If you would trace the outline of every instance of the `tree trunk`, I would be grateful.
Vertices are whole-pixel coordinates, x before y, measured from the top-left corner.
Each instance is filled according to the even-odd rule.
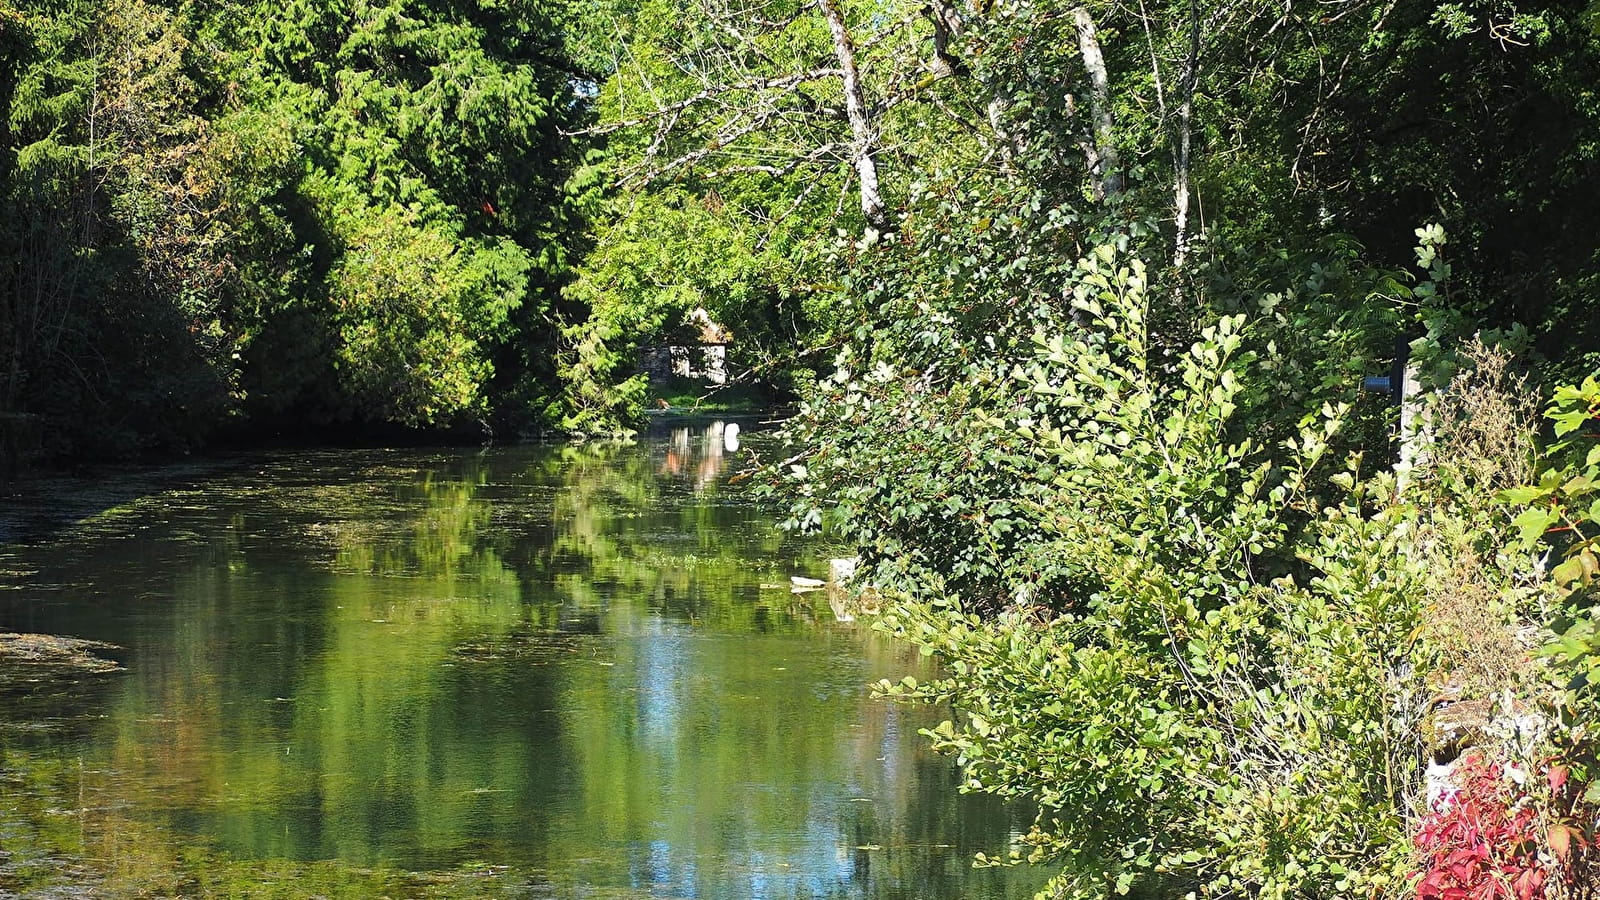
[[[1189,227],[1188,222],[1191,197],[1190,168],[1192,99],[1186,98],[1179,107],[1179,139],[1175,159],[1174,204],[1176,232],[1173,259],[1174,268],[1181,275],[1186,264],[1189,242]]]
[[[869,226],[881,232],[886,230],[887,222],[880,192],[878,174],[874,158],[876,142],[868,116],[853,46],[847,26],[834,0],[818,0],[819,6],[828,23],[832,35],[836,56],[840,65],[846,110],[853,137],[851,149],[852,164],[857,174],[862,212]]]
[[[1181,98],[1178,114],[1178,138],[1174,156],[1175,177],[1174,183],[1175,239],[1173,259],[1174,270],[1181,286],[1189,248],[1189,210],[1191,199],[1190,165],[1191,155],[1193,99],[1197,89],[1200,60],[1200,25],[1197,0],[1190,0],[1189,47],[1180,86]]]
[[[959,38],[965,29],[965,21],[960,11],[945,0],[931,0],[926,9],[926,14],[934,29],[933,40],[934,57],[931,64],[932,72],[939,78],[950,77],[957,74],[963,66],[952,54],[949,47],[950,40]]]
[[[1094,189],[1096,198],[1102,200],[1122,192],[1123,180],[1119,156],[1114,145],[1114,126],[1109,89],[1109,79],[1096,28],[1086,8],[1081,6],[1073,9],[1072,13],[1078,37],[1080,53],[1090,80],[1090,104],[1093,121],[1093,143],[1086,148],[1090,171],[1095,180]]]

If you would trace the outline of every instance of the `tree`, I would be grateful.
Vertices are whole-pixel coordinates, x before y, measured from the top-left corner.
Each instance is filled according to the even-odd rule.
[[[495,366],[506,389],[550,347],[546,317],[574,242],[573,220],[560,189],[570,149],[558,132],[582,115],[551,8],[537,3],[470,6],[397,1],[381,6],[291,5],[287,13],[262,8],[236,22],[218,21],[232,50],[223,66],[233,79],[254,85],[255,94],[228,105],[221,122],[254,139],[263,126],[285,132],[306,156],[306,167],[249,173],[275,181],[255,191],[273,211],[264,217],[244,204],[235,209],[252,256],[269,262],[241,288],[252,299],[245,319],[244,381],[251,408],[272,414],[312,412],[316,417],[437,425],[487,416]]]
[[[175,440],[193,439],[227,406],[229,346],[218,326],[215,288],[225,267],[215,252],[215,235],[206,221],[215,202],[215,185],[197,171],[207,133],[191,108],[198,91],[183,67],[187,43],[171,13],[138,0],[118,0],[89,15],[85,8],[26,4],[16,12],[12,64],[17,75],[6,109],[9,165],[0,184],[0,260],[0,352],[6,359],[0,381],[0,409],[43,417],[55,439],[80,446],[135,445],[153,433]]]

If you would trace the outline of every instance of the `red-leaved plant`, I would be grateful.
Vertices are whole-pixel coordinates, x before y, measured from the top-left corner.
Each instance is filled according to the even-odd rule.
[[[1504,765],[1470,753],[1459,760],[1452,775],[1457,788],[1442,798],[1438,808],[1426,815],[1413,841],[1423,861],[1417,884],[1417,900],[1532,900],[1542,896],[1547,874],[1539,858],[1538,815],[1529,796],[1509,785]],[[1557,771],[1550,772],[1553,782]]]

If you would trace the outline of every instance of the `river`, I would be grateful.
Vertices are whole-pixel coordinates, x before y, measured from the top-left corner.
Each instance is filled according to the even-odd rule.
[[[738,451],[720,422],[658,429],[631,447],[526,446],[467,450],[328,450],[251,454],[108,484],[56,500],[0,550],[0,631],[55,633],[114,643],[122,672],[0,680],[0,896],[742,898],[990,898],[1027,896],[1044,878],[1027,870],[973,870],[972,854],[1002,850],[1028,820],[991,799],[960,794],[951,761],[931,755],[917,732],[942,718],[940,711],[871,701],[866,685],[879,678],[931,674],[916,655],[831,612],[823,593],[791,594],[789,575],[824,573],[819,548],[774,529],[775,513],[730,481],[757,434]]]

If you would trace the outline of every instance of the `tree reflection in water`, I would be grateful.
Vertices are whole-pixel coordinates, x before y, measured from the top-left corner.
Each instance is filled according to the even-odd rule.
[[[680,428],[634,447],[513,448],[465,452],[322,452],[249,459],[224,476],[152,496],[46,541],[1,553],[0,626],[109,640],[127,647],[128,671],[94,688],[62,691],[44,706],[0,696],[0,774],[7,782],[0,808],[0,892],[73,884],[103,894],[404,895],[424,882],[435,895],[497,896],[534,886],[537,896],[832,897],[998,897],[1027,892],[1032,873],[971,870],[971,853],[1000,849],[1018,823],[998,805],[957,796],[951,767],[922,750],[926,712],[874,703],[865,694],[868,681],[918,671],[919,662],[858,626],[836,623],[824,600],[760,587],[817,566],[807,547],[773,529],[770,514],[726,484],[736,445],[721,422]]]

